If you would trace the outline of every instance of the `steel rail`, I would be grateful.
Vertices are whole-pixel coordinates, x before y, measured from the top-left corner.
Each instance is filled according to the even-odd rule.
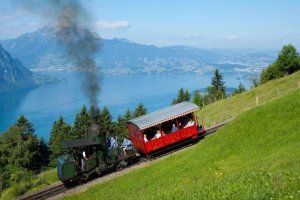
[[[17,198],[17,200],[43,200],[51,197],[66,191],[70,189],[70,188],[65,187],[62,183],[58,183],[54,185],[51,185],[41,190],[34,192],[26,194]]]

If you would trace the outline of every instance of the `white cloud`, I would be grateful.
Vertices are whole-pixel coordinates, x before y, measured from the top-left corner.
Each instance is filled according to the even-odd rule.
[[[227,38],[229,40],[233,40],[238,39],[238,36],[236,35],[232,35]]]
[[[96,26],[101,29],[111,30],[114,29],[125,29],[129,27],[129,25],[128,21],[123,20],[121,21],[102,21],[100,20],[96,22]]]

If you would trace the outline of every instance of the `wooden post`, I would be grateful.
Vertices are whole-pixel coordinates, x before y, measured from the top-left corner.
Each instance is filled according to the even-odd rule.
[[[279,89],[277,88],[276,87],[278,96],[280,96]]]
[[[256,94],[256,106],[258,106],[259,105],[258,96]]]
[[[205,106],[204,99],[202,105],[203,103],[203,108]]]

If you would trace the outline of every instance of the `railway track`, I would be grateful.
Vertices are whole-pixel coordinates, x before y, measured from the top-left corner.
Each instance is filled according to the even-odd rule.
[[[29,193],[18,198],[16,199],[19,200],[43,200],[51,197],[66,191],[72,188],[70,188],[65,187],[62,183],[58,183],[53,185],[52,185],[42,190],[30,193]]]
[[[220,123],[208,128],[206,131],[205,135],[203,136],[206,136],[217,131],[218,129],[222,127],[226,124],[234,119],[235,118],[230,118],[230,119]]]
[[[41,200],[48,199],[55,196],[68,191],[69,190],[88,184],[88,183],[68,188],[61,183],[57,183],[57,184],[52,185],[45,188],[39,191],[34,192],[26,194],[17,198],[17,200]],[[180,146],[178,147],[180,148],[176,148],[173,150],[166,151],[166,153],[162,153],[160,154],[147,159],[142,159],[138,162],[132,165],[139,165],[149,160],[155,160],[164,156],[171,154],[194,144],[195,142],[188,141],[186,145]],[[222,127],[230,121],[233,119],[231,119],[213,126],[206,130],[206,135],[205,133],[204,137],[215,132],[220,128]],[[119,173],[124,169],[115,172],[109,173],[107,174],[110,174]],[[100,179],[102,178],[101,176]]]

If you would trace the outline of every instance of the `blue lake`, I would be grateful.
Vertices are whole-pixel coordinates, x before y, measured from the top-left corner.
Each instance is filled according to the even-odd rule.
[[[88,105],[88,99],[83,93],[81,87],[81,79],[80,74],[74,73],[54,73],[50,75],[67,80],[63,82],[55,84],[44,85],[38,88],[32,90],[0,95],[0,132],[7,130],[13,124],[20,115],[25,115],[34,126],[37,135],[43,137],[48,141],[50,136],[50,132],[54,121],[61,115],[67,122],[72,123],[74,119],[75,114],[79,112],[83,104]],[[188,89],[190,92],[197,89],[204,88],[210,85],[212,74],[196,75],[153,75],[115,76],[105,76],[100,80],[101,88],[99,99],[99,107],[107,106],[115,120],[119,114],[123,115],[128,107],[132,112],[140,101],[141,101],[150,112],[170,105],[173,98],[177,96],[178,90],[181,88]],[[228,75],[223,75],[226,87],[237,87],[241,81],[248,89],[251,84],[249,80],[243,79],[241,74],[232,74]]]

